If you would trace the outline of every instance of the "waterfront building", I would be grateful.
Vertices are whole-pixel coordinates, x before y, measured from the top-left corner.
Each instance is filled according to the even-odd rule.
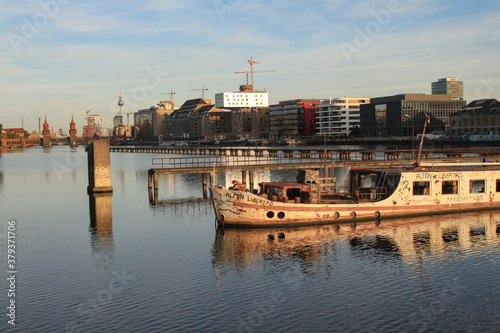
[[[267,92],[263,91],[252,92],[248,91],[240,91],[238,92],[227,92],[219,93],[215,94],[215,106],[219,108],[234,109],[238,108],[267,107],[269,106],[269,97]]]
[[[174,111],[175,107],[173,102],[169,101],[160,101],[158,104],[146,109],[138,110],[138,112],[134,113],[134,119],[135,135],[136,137],[147,138],[155,140],[162,140],[163,132],[163,122],[166,116],[170,115]]]
[[[317,132],[317,112],[320,101],[319,99],[298,99],[294,100],[281,101],[277,104],[269,106],[269,139],[274,140],[293,140],[298,138],[314,136]]]
[[[269,99],[268,92],[264,91],[254,91],[252,86],[246,85],[242,85],[239,92],[226,92],[215,94],[215,107],[226,110],[231,111],[231,137],[236,138],[261,138],[269,136]]]
[[[362,135],[372,137],[401,136],[415,136],[423,131],[423,128],[428,115],[430,118],[430,122],[427,126],[426,133],[445,133],[449,127],[449,119],[450,115],[458,111],[464,107],[466,102],[460,99],[455,99],[448,95],[405,94],[399,95],[371,98],[369,104],[362,104],[360,107],[360,130]]]
[[[98,131],[97,126],[93,125],[84,125],[83,128],[83,134],[85,138],[93,138],[94,136],[98,136]]]
[[[500,134],[500,102],[495,99],[482,99],[473,101],[454,114],[450,115],[450,125],[449,134],[453,136],[472,135],[481,135]]]
[[[214,141],[215,140],[223,140],[232,135],[231,111],[223,110],[216,108],[214,105],[205,106],[200,109],[200,114],[202,114],[202,137],[206,140]]]
[[[92,125],[95,132],[90,136],[93,137],[95,133],[95,135],[100,136],[102,135],[102,124],[103,120],[101,116],[99,115],[88,115],[88,123],[91,127]]]
[[[438,94],[451,95],[451,97],[459,99],[463,98],[463,81],[460,81],[456,78],[442,78],[437,81],[431,83],[431,93],[434,95]]]
[[[324,99],[320,101],[318,113],[318,134],[344,135],[348,136],[353,128],[360,128],[360,105],[363,104],[370,103],[370,98],[363,97],[361,98],[354,98],[342,97],[344,98]]]
[[[209,100],[199,98],[186,101],[179,109],[166,116],[163,122],[163,126],[164,140],[193,140],[223,138],[231,133],[231,113],[220,109],[211,104],[207,103]]]
[[[116,127],[114,128],[115,134],[116,136],[121,137],[132,137],[133,135],[133,129],[131,125],[121,125],[123,126]]]
[[[22,128],[3,128],[2,131],[3,134],[10,137],[19,136],[23,136],[24,134],[24,129]]]

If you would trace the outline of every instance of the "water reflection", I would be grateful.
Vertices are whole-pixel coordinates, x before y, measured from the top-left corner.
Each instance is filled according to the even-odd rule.
[[[187,199],[169,200],[157,201],[157,203],[151,207],[155,213],[167,217],[172,221],[178,221],[182,219],[187,216],[213,215],[213,205],[209,199]],[[215,216],[214,218],[214,224],[215,222]]]
[[[267,262],[275,260],[283,261],[287,260],[313,267],[325,265],[347,248],[350,255],[355,256],[361,260],[369,260],[373,262],[387,261],[418,265],[423,255],[428,254],[439,257],[450,251],[464,251],[473,246],[480,246],[487,242],[499,242],[500,222],[500,211],[487,212],[398,220],[383,220],[379,224],[372,222],[311,227],[246,229],[235,229],[221,228],[217,230],[213,251],[213,266],[217,270],[251,267],[253,262],[260,261]]]
[[[93,193],[89,195],[90,217],[90,225],[89,229],[91,237],[91,241],[92,253],[96,261],[96,265],[101,265],[108,267],[112,264],[114,256],[113,225],[112,227],[112,193]]]

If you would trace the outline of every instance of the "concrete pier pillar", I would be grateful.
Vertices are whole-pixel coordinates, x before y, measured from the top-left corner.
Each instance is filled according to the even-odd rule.
[[[108,192],[106,193],[89,193],[90,219],[90,225],[96,235],[102,237],[101,241],[109,241],[109,237],[112,237],[112,193]]]
[[[89,140],[87,149],[88,161],[88,170],[89,180],[88,193],[99,193],[112,192],[113,190],[111,183],[110,154],[110,145],[109,140]]]

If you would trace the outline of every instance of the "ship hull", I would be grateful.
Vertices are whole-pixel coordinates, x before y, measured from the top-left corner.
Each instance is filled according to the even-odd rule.
[[[500,208],[500,169],[484,169],[480,170],[443,171],[419,170],[401,173],[399,181],[394,191],[388,197],[378,201],[368,202],[321,204],[283,202],[269,199],[247,192],[229,190],[222,187],[210,187],[217,222],[226,226],[251,227],[266,227],[311,225],[352,222],[414,216],[455,213],[460,212],[495,209]],[[424,195],[416,195],[414,187],[422,182],[427,183],[429,192]],[[450,184],[460,187],[451,194],[445,193],[443,183]],[[473,193],[472,184],[479,179],[482,183],[481,193]]]

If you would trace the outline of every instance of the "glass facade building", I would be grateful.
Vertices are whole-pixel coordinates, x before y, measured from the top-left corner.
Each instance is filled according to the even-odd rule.
[[[463,98],[463,81],[458,81],[457,78],[443,78],[431,83],[431,91],[433,95],[446,95],[446,94],[450,95],[454,98]]]
[[[393,96],[372,98],[369,104],[365,104],[361,105],[361,131],[364,136],[374,137],[397,136],[410,136],[422,133],[427,115],[431,118],[427,128],[426,133],[444,133],[448,130],[450,125],[449,120],[451,115],[464,107],[466,102],[460,99],[455,99],[448,95],[403,94]]]

